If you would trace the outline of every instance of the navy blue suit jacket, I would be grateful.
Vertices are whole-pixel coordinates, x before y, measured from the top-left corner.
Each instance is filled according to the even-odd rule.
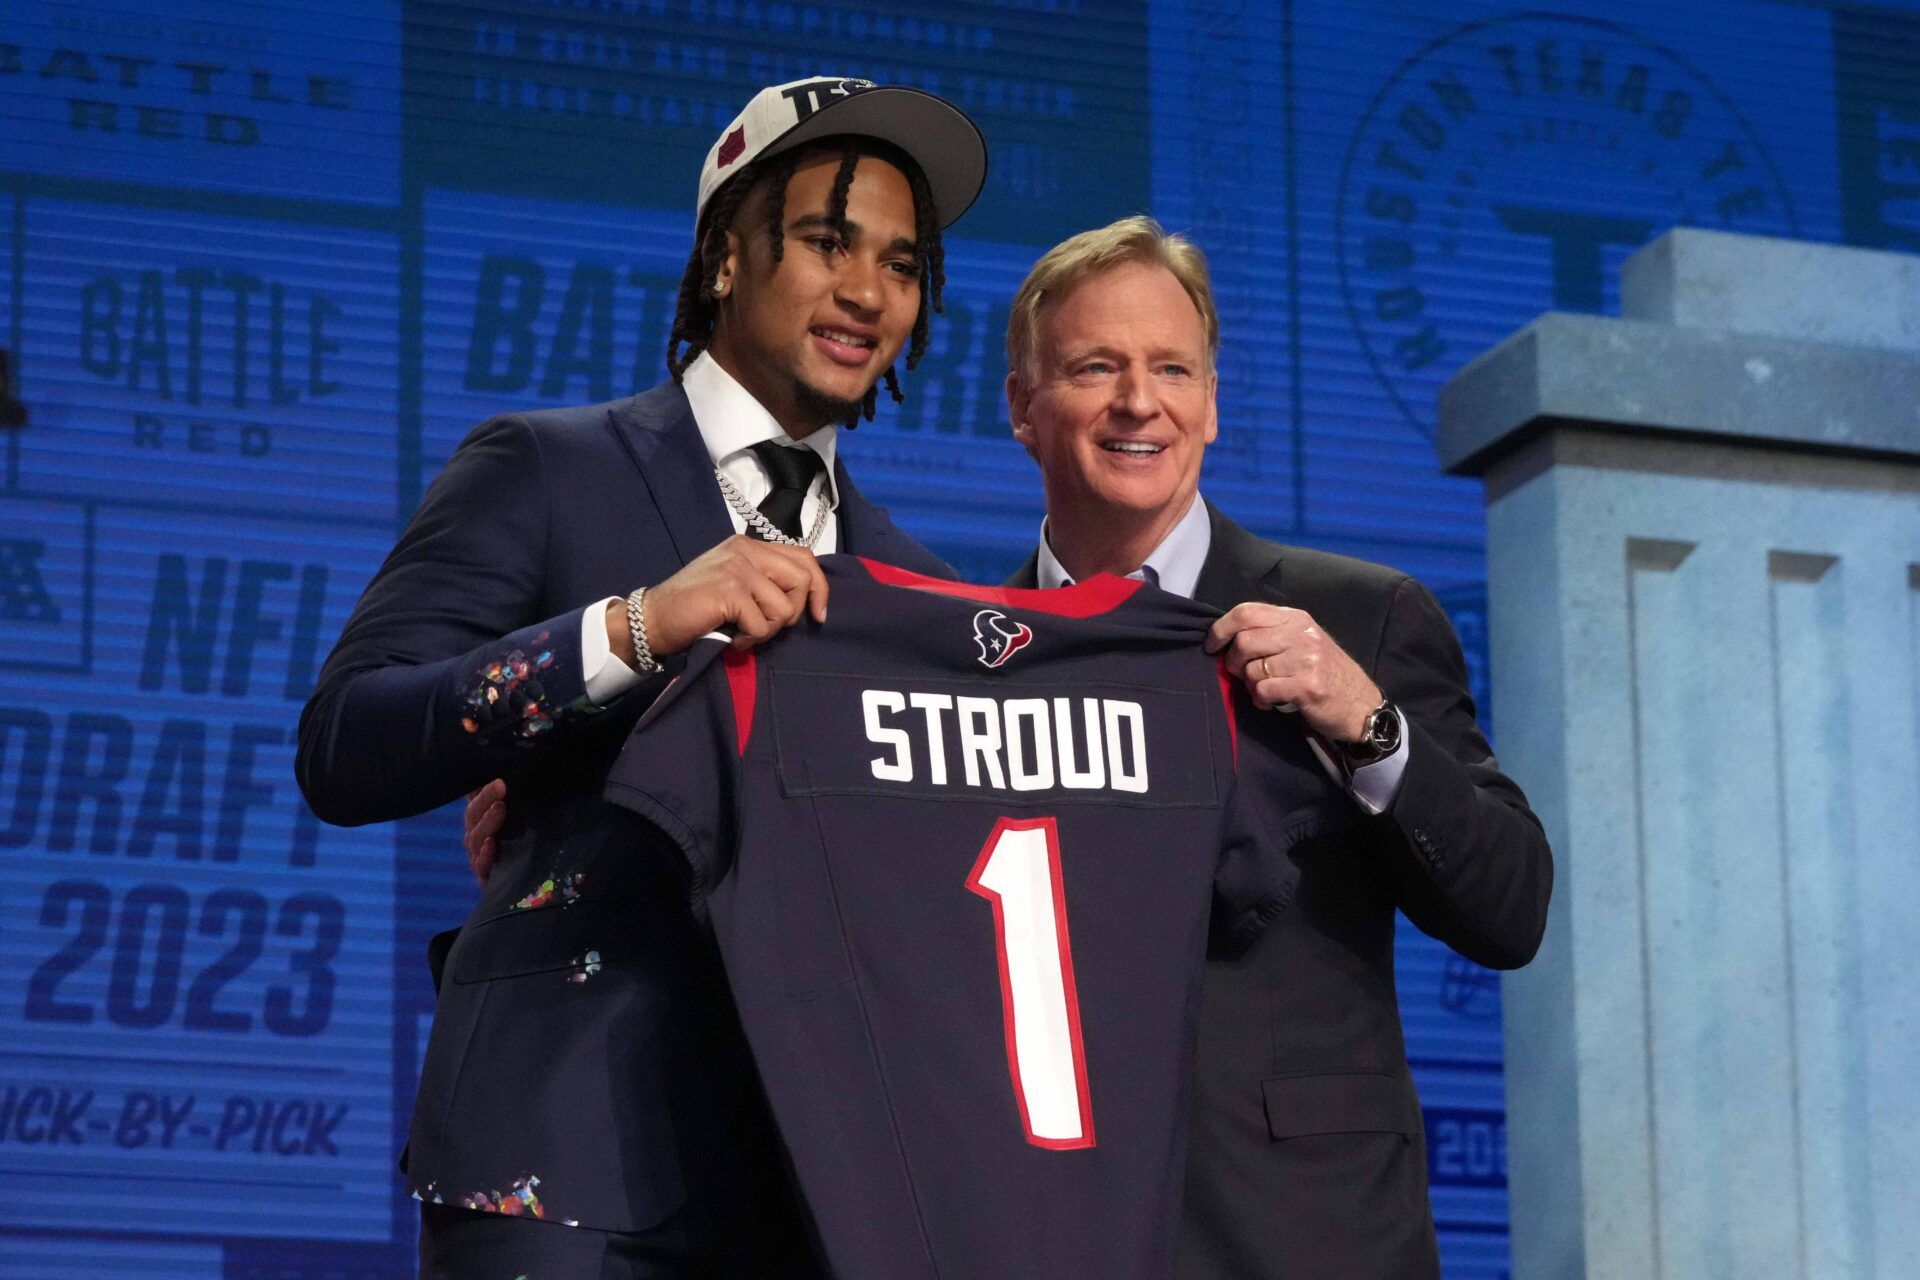
[[[310,805],[323,819],[348,826],[412,816],[454,800],[493,777],[507,777],[512,801],[494,875],[448,956],[410,1135],[409,1184],[422,1197],[625,1231],[646,1230],[672,1215],[759,1110],[757,1088],[707,930],[691,916],[671,849],[653,850],[654,833],[598,799],[602,778],[635,721],[679,664],[598,710],[587,700],[579,661],[581,613],[593,601],[662,580],[734,532],[684,392],[672,382],[618,403],[505,415],[481,424],[452,456],[349,620],[300,722],[298,775]],[[945,577],[952,571],[891,524],[836,466],[840,549]]]

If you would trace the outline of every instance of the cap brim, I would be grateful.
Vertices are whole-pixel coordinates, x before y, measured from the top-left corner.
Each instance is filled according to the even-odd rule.
[[[883,85],[829,103],[762,149],[759,156],[773,155],[821,137],[845,134],[875,137],[901,149],[919,165],[928,182],[938,224],[943,230],[967,211],[983,189],[988,163],[983,135],[970,118],[945,100],[917,89]]]

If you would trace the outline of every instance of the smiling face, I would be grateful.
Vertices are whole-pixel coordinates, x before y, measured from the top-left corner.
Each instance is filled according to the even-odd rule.
[[[830,197],[843,158],[837,150],[803,154],[786,189],[783,214],[784,252],[776,263],[766,228],[769,209],[767,189],[752,193],[733,220],[717,282],[724,289],[709,353],[797,439],[821,426],[853,416],[865,396],[898,355],[919,315],[921,256],[915,241],[915,208],[909,180],[895,166],[873,156],[861,156],[847,194],[845,220],[836,226],[829,214]]]
[[[1215,380],[1200,312],[1174,275],[1156,262],[1127,262],[1082,281],[1038,315],[1039,360],[1031,386],[1017,372],[1008,378],[1007,391],[1014,433],[1041,468],[1051,528],[1084,537],[1103,528],[1131,542],[1147,539],[1142,556],[1184,515],[1195,495],[1205,446],[1216,438]]]

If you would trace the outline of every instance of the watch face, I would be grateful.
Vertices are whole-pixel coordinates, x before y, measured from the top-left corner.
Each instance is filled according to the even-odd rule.
[[[1398,719],[1391,705],[1384,705],[1371,714],[1367,727],[1366,741],[1382,755],[1390,754],[1398,747],[1399,727]]]

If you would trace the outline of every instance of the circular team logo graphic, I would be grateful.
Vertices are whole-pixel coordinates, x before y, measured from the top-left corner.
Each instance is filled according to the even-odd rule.
[[[990,668],[998,668],[1033,639],[1033,632],[1027,625],[1009,620],[1002,612],[990,609],[981,609],[975,615],[973,621],[973,639],[979,651],[977,657],[981,664]]]
[[[1785,236],[1797,230],[1791,198],[1762,140],[1725,95],[1675,53],[1611,22],[1549,15],[1523,15],[1464,26],[1428,44],[1394,72],[1364,113],[1342,166],[1336,220],[1340,280],[1351,320],[1374,374],[1411,426],[1431,435],[1437,389],[1463,364],[1546,310],[1602,311],[1605,281],[1626,255],[1677,224]]]

